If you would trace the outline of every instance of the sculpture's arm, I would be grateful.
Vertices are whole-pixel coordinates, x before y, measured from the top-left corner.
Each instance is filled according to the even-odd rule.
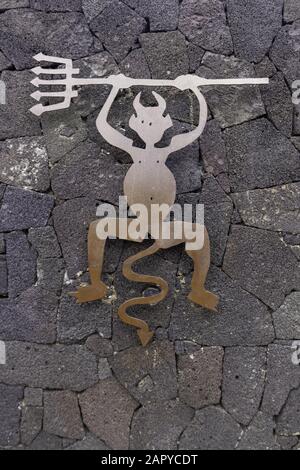
[[[108,143],[129,153],[130,154],[132,153],[133,141],[125,136],[120,132],[118,131],[108,123],[108,116],[112,106],[118,93],[120,88],[117,86],[113,86],[112,90],[97,119],[96,124],[98,130],[103,137]]]
[[[203,132],[204,129],[207,122],[208,114],[208,109],[206,101],[204,97],[198,88],[194,88],[193,91],[197,98],[199,103],[199,123],[197,127],[193,131],[175,136],[171,141],[170,145],[168,148],[168,152],[171,153],[175,152],[189,145],[199,138]]]

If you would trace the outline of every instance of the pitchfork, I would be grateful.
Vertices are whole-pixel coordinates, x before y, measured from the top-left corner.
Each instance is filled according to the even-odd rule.
[[[37,77],[31,82],[36,87],[53,85],[64,87],[64,91],[50,92],[43,92],[37,91],[31,95],[37,102],[44,98],[63,98],[63,101],[55,104],[47,105],[39,104],[32,107],[30,111],[37,116],[41,116],[44,112],[48,112],[56,110],[65,109],[70,106],[72,98],[77,97],[79,92],[74,87],[94,85],[117,85],[121,90],[126,83],[126,87],[137,86],[147,86],[156,87],[167,86],[169,87],[176,86],[176,80],[135,79],[123,76],[113,76],[106,78],[74,78],[73,75],[78,75],[81,71],[73,66],[72,60],[49,56],[40,53],[33,58],[39,62],[45,61],[60,64],[64,68],[54,69],[47,69],[39,66],[32,69],[32,72],[38,76],[43,75],[55,76],[64,74],[65,78],[54,80],[44,80]],[[225,79],[207,79],[199,77],[195,75],[186,75],[186,89],[194,89],[195,87],[219,85],[225,86],[248,85],[263,85],[269,83],[269,78],[263,78]]]

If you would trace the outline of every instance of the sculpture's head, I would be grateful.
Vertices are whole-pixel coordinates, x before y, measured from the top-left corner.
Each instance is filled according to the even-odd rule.
[[[159,94],[152,92],[158,103],[158,106],[152,107],[145,107],[140,103],[141,93],[138,94],[135,99],[133,104],[136,114],[132,116],[129,122],[130,129],[131,127],[147,145],[153,145],[160,142],[166,130],[170,128],[173,124],[170,115],[164,116],[164,113],[166,109],[166,102]]]

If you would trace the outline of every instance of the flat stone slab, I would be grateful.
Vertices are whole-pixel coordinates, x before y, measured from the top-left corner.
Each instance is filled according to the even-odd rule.
[[[299,47],[300,43],[300,20],[298,20],[293,23],[284,26],[279,30],[270,52],[270,58],[275,65],[285,76],[290,85],[296,80],[299,79],[300,73],[300,51]]]
[[[207,284],[207,288],[211,291],[220,296],[219,316],[205,310],[198,306],[192,304],[187,298],[187,293],[184,288],[184,293],[179,294],[174,306],[170,329],[171,339],[193,341],[204,346],[215,346],[216,344],[220,346],[241,346],[266,345],[273,341],[274,337],[274,331],[271,316],[266,306],[262,304],[259,300],[241,288],[238,284],[217,268],[211,268]],[[189,278],[184,278],[185,285],[189,285]]]
[[[142,49],[136,49],[129,53],[123,61],[119,64],[121,72],[125,75],[132,78],[143,79],[151,79],[151,73],[144,53]]]
[[[233,206],[232,201],[225,193],[215,178],[211,177],[205,180],[203,186],[199,201],[200,204],[204,204],[204,221],[210,238],[211,248],[211,257],[212,263],[218,266],[222,265],[224,255],[226,248],[227,241],[233,213]]]
[[[249,425],[252,420],[256,415],[259,409],[264,389],[266,373],[266,350],[263,348],[253,348],[240,347],[236,348],[227,348],[225,353],[224,366],[222,389],[222,404],[225,410],[237,421],[243,425]]]
[[[277,432],[282,435],[287,436],[300,436],[300,419],[299,406],[300,392],[300,388],[296,389],[298,390],[293,390],[288,398],[287,402],[286,402],[281,414],[278,420]]]
[[[23,406],[22,412],[21,429],[20,427],[21,435],[21,441],[23,445],[29,446],[37,437],[41,431],[43,426],[43,408],[41,407]]]
[[[111,338],[112,330],[112,306],[100,301],[88,303],[81,305],[77,304],[74,298],[69,296],[69,292],[74,292],[77,288],[75,285],[63,290],[58,313],[58,322],[57,326],[59,342],[68,343],[80,341],[97,332],[102,338]]]
[[[45,192],[49,189],[50,182],[47,151],[42,137],[27,137],[13,140],[9,140],[0,144],[0,179],[3,183],[10,184],[27,189],[31,189],[36,191]]]
[[[27,111],[34,105],[34,101],[30,96],[34,90],[30,83],[33,78],[32,73],[28,71],[17,72],[8,70],[1,73],[1,80],[6,84],[6,102],[10,104],[5,106],[0,105],[0,119],[1,123],[0,136],[0,140],[12,139],[27,136],[40,136],[41,134],[40,120],[38,118]]]
[[[60,244],[67,269],[67,273],[70,279],[76,278],[78,274],[86,271],[88,263],[87,258],[87,242],[88,228],[91,222],[96,219],[96,201],[88,197],[86,198],[80,198],[68,201],[56,207],[53,212],[54,226]]]
[[[176,450],[179,437],[183,431],[193,418],[193,413],[192,409],[184,405],[175,399],[174,401],[158,403],[150,403],[141,408],[135,413],[132,424],[130,443],[130,448],[134,450]]]
[[[0,417],[1,421],[0,436],[0,445],[4,447],[7,446],[16,446],[19,442],[20,411],[20,403],[23,397],[23,387],[14,387],[2,384],[0,384]]]
[[[140,38],[141,45],[152,74],[152,78],[163,79],[174,79],[178,76],[188,73],[189,67],[189,62],[186,45],[185,36],[178,31],[171,31],[173,32],[150,33],[142,34]]]
[[[92,450],[93,451],[98,450],[102,451],[105,450],[109,450],[109,449],[104,442],[98,439],[94,436],[92,434],[88,434],[80,441],[78,441],[74,444],[66,448],[68,449],[65,450],[74,451],[88,451]]]
[[[82,0],[82,8],[85,16],[88,22],[92,21],[95,18],[108,6],[110,5],[111,1],[112,0],[103,0],[100,2],[97,0]]]
[[[0,54],[0,72],[9,68],[13,65],[12,64],[1,51]]]
[[[300,233],[300,183],[292,183],[286,185],[263,189],[259,190],[255,190],[234,194],[233,197],[235,203],[243,220],[246,225],[263,229],[296,234]]]
[[[44,259],[42,258],[37,260],[37,281],[36,285],[46,290],[55,292],[60,295],[63,285],[64,278],[65,274],[65,267],[64,260],[60,258],[54,258]]]
[[[83,346],[41,345],[31,343],[15,342],[6,342],[7,356],[7,364],[0,367],[0,381],[5,383],[14,385],[19,384],[24,384],[31,387],[49,389],[66,389],[76,391],[82,391],[92,386],[98,382],[98,375],[96,357]]]
[[[277,339],[300,339],[300,318],[299,314],[300,310],[300,292],[294,292],[288,296],[283,304],[273,315],[274,325]]]
[[[139,35],[145,31],[147,25],[146,20],[137,14],[123,2],[116,0],[112,0],[109,5],[96,17],[90,22],[90,28],[104,45],[106,49],[110,52],[117,62],[123,60],[130,51],[137,44]]]
[[[284,136],[266,119],[263,118],[258,120],[240,125],[226,130],[224,134],[226,144],[229,167],[229,176],[231,187],[233,192],[240,192],[255,189],[261,189],[273,186],[285,184],[297,181],[300,177],[300,164],[299,153],[288,139]]]
[[[268,85],[260,87],[261,94],[265,105],[268,117],[278,130],[288,137],[292,137],[293,129],[294,106],[291,97],[291,92],[286,82],[283,74],[280,72],[273,76]],[[261,76],[265,76],[264,72]]]
[[[22,9],[18,10],[10,10],[1,15],[0,23],[1,27],[0,37],[2,50],[7,57],[12,61],[17,70],[28,69],[37,65],[33,56],[42,51],[48,55],[76,59],[87,56],[93,43],[93,37],[83,14],[78,12],[60,13],[47,13],[31,10]]]
[[[245,431],[242,437],[238,446],[238,450],[258,450],[280,450],[280,445],[276,442],[275,433],[275,429],[276,425],[274,419],[260,412],[259,412],[253,421],[250,425]]]
[[[118,382],[113,377],[92,388],[83,393],[79,399],[81,409],[84,423],[93,434],[103,441],[114,450],[126,450],[129,446],[129,440],[130,426],[134,412],[139,405]]]
[[[215,118],[207,123],[207,125],[200,139],[200,144],[201,156],[204,162],[204,165],[206,172],[215,176],[228,172],[228,167],[225,143],[222,133],[222,129]]]
[[[5,10],[19,8],[25,8],[30,6],[30,0],[0,0],[0,8],[1,10]]]
[[[30,0],[30,4],[31,8],[32,8],[43,11],[50,12],[50,11],[57,12],[62,11],[60,12],[75,11],[81,11],[82,7],[81,3],[83,2],[80,0]]]
[[[0,296],[7,296],[8,292],[8,279],[7,262],[6,257],[2,255],[0,255]]]
[[[298,19],[300,19],[300,6],[298,1],[296,0],[285,0],[284,3],[284,18],[286,22],[292,22]]]
[[[271,416],[278,416],[287,401],[291,391],[298,388],[300,385],[300,368],[294,365],[292,361],[292,355],[293,351],[291,347],[292,343],[286,345],[276,344],[270,345],[268,349],[268,366],[266,384],[262,406],[262,411]]]
[[[50,434],[53,434],[64,438],[81,440],[85,434],[80,414],[80,411],[76,394],[68,391],[44,391],[44,412],[43,429]]]
[[[43,405],[43,390],[39,388],[34,388],[26,387],[24,390],[24,402],[26,406],[38,407],[42,407]]]
[[[54,200],[53,196],[46,194],[42,194],[10,186],[8,186],[5,192],[0,209],[0,231],[3,232],[18,230],[25,230],[33,228],[46,226],[51,212],[54,205]]]
[[[34,450],[40,451],[43,450],[43,451],[48,450],[52,451],[63,450],[63,439],[58,437],[58,436],[51,435],[43,431],[42,431],[32,443],[29,447],[29,450],[35,451]]]
[[[79,122],[75,125],[84,130],[84,123],[78,120],[78,115],[84,117],[89,116],[93,111],[97,111],[97,115],[93,117],[93,127],[100,139],[101,137],[96,128],[96,118],[109,95],[109,87],[96,87],[92,85],[83,87],[78,97],[73,100],[73,104],[68,111],[68,117],[66,121],[67,129],[72,122],[71,128],[74,128],[75,121]],[[84,78],[88,77],[92,78],[101,77],[106,78],[120,73],[120,69],[112,55],[106,51],[101,51],[88,57],[74,61],[74,67],[81,69],[78,77]],[[51,116],[57,116],[55,121],[53,121],[54,132],[58,135],[61,131],[62,121],[60,114],[54,113]],[[54,157],[56,152],[58,155],[67,154],[62,146],[61,150],[64,152],[56,151],[54,143],[50,134],[49,137],[49,142],[51,141]],[[102,137],[103,147],[108,148],[107,142]],[[80,132],[78,132],[78,135],[74,134],[74,141],[79,140]],[[113,105],[110,115],[110,122],[111,122],[113,111],[115,107]],[[63,134],[67,133],[62,127]],[[120,114],[118,118],[120,121]]]
[[[180,440],[180,450],[235,450],[239,438],[242,432],[242,429],[236,421],[227,413],[223,409],[215,407],[209,407],[196,412],[195,417],[192,422],[183,433]]]
[[[4,234],[0,234],[0,254],[5,254],[6,246],[5,242],[5,238]]]
[[[267,231],[241,226],[233,226],[232,231],[228,243],[223,266],[224,271],[232,278],[235,279],[242,288],[251,293],[273,309],[276,309],[282,305],[286,295],[299,285],[299,264],[296,258],[290,249],[283,243],[278,234]]]
[[[179,0],[165,0],[162,2],[159,0],[128,0],[123,3],[128,3],[129,6],[133,6],[138,14],[143,17],[148,19],[150,24],[150,31],[164,31],[173,30],[177,29],[178,24],[179,8]]]
[[[223,2],[218,0],[212,0],[208,2],[205,0],[183,0],[180,11],[179,24],[179,29],[191,42],[196,44],[204,49],[217,53],[229,55],[233,52],[232,38],[231,37],[230,31],[226,23],[226,16]]]
[[[71,109],[63,110],[59,110],[54,113],[43,113],[41,120],[44,137],[50,162],[53,164],[57,163],[60,159],[80,145],[83,141],[87,139],[87,131],[83,122],[79,114],[74,110],[74,106],[71,105]]]
[[[251,62],[260,62],[269,50],[276,35],[282,24],[282,16],[283,0],[267,0],[263,2],[252,2],[249,4],[241,0],[227,0],[227,11],[230,30],[233,38],[234,48],[236,55]]]
[[[24,232],[18,231],[20,232],[12,232],[6,235],[6,249],[7,255],[8,277],[8,286],[9,296],[12,298],[16,297],[27,289],[33,286],[36,281],[36,272],[37,268],[36,263],[36,254],[30,245]]]
[[[28,235],[28,239],[30,243],[38,253],[39,258],[45,259],[52,258],[57,258],[61,257],[61,251],[54,228],[50,226],[45,227],[30,229]]]
[[[118,381],[132,394],[135,399],[144,404],[148,402],[153,402],[157,403],[164,400],[170,400],[176,398],[177,392],[176,367],[173,345],[167,341],[157,342],[152,344],[146,349],[142,347],[132,348],[119,353],[113,356],[110,360],[111,367]]]
[[[100,200],[102,199],[113,204],[118,204],[119,200],[119,195],[123,195],[123,182],[128,168],[115,162],[113,158],[104,151],[101,152],[99,157],[99,148],[94,142],[85,142],[71,152],[54,167],[51,173],[52,188],[56,197],[63,200],[76,198],[86,196],[92,196]]]
[[[240,86],[220,87],[203,87],[202,91],[206,98],[210,109],[213,115],[222,128],[225,128],[237,125],[247,121],[252,120],[265,114],[265,109],[260,92],[259,87]],[[228,57],[223,55],[206,52],[199,68],[196,72],[197,75],[210,79],[227,78],[246,78],[256,77],[254,66],[245,60],[236,58],[234,56]]]
[[[15,300],[0,300],[0,321],[1,319],[0,334],[1,338],[10,341],[14,340],[35,342],[43,344],[54,343],[56,339],[56,321],[58,305],[58,301],[57,297],[54,293],[39,287],[32,287],[24,292]]]
[[[188,355],[183,355],[178,358],[177,369],[178,367],[179,398],[186,404],[196,409],[199,409],[209,405],[219,404],[221,397],[221,393],[222,373],[224,352],[222,348],[218,347],[212,347],[210,348],[203,348]]]

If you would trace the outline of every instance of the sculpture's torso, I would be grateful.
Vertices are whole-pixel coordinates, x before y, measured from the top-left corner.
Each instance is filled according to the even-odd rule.
[[[124,193],[127,197],[129,207],[135,204],[143,204],[150,212],[152,204],[167,204],[171,207],[174,203],[176,198],[176,182],[174,177],[170,170],[166,167],[165,160],[164,149],[153,148],[148,150],[134,148],[134,163],[126,175],[124,183]]]

